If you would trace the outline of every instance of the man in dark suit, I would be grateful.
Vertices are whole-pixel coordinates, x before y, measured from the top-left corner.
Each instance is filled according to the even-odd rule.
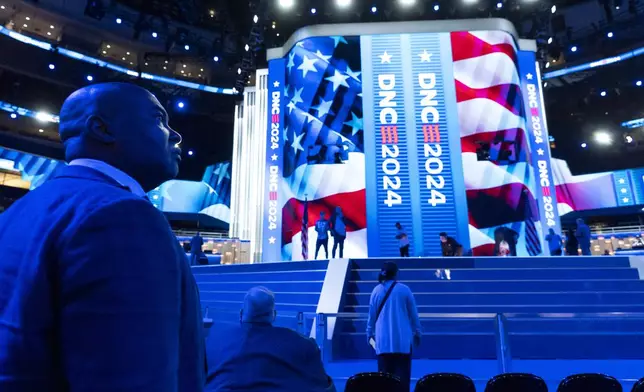
[[[191,265],[200,265],[203,258],[205,258],[205,264],[208,264],[207,259],[203,251],[203,239],[198,231],[195,236],[191,240]]]
[[[221,392],[243,391],[250,392],[335,392],[335,387],[325,372],[318,347],[313,340],[302,336],[290,329],[272,326],[276,316],[274,294],[264,287],[254,287],[245,295],[244,307],[241,313],[241,323],[233,325],[227,324],[214,325],[207,341],[208,371],[206,391]]]
[[[160,392],[203,391],[205,365],[203,333],[198,292],[185,255],[162,213],[147,200],[146,193],[178,174],[181,136],[169,127],[167,113],[155,97],[146,90],[130,84],[110,83],[89,86],[76,91],[65,101],[60,114],[60,133],[69,165],[40,187],[26,195],[0,216],[0,390],[4,392],[61,391]]]

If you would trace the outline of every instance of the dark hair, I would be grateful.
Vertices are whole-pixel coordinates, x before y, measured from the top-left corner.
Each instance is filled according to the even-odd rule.
[[[439,235],[439,237],[446,237],[448,236],[446,232],[440,232]]]
[[[385,262],[382,267],[380,273],[378,277],[379,282],[381,283],[384,281],[391,280],[395,278],[399,270],[397,266],[394,262]]]

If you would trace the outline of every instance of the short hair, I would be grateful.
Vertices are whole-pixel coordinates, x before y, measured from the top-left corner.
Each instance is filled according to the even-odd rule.
[[[253,323],[272,323],[274,318],[275,304],[275,298],[273,292],[262,286],[257,286],[250,289],[245,295],[242,313],[242,322]]]
[[[446,237],[448,236],[446,232],[440,232],[439,235],[439,237]]]
[[[387,280],[391,280],[395,278],[399,270],[397,264],[393,262],[389,261],[390,262],[385,262],[382,267],[381,270],[379,277],[379,281],[382,282]]]

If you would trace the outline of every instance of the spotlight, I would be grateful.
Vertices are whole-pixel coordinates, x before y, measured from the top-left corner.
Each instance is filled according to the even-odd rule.
[[[612,141],[612,138],[610,134],[604,131],[597,131],[594,136],[595,141],[599,144],[604,145],[610,145]]]
[[[122,23],[122,19],[121,18],[117,18],[116,21],[117,24],[121,24]]]
[[[179,101],[177,104],[177,107],[181,109],[183,109],[185,107],[185,103],[183,101]]]
[[[127,54],[129,57],[130,53],[131,52],[126,52],[126,56]]]
[[[216,63],[217,62],[219,61],[219,57],[218,56],[214,56],[213,59]]]
[[[39,129],[38,132],[40,133],[44,133],[44,130],[43,129]]]
[[[585,143],[581,143],[581,147],[584,148],[588,147],[586,146],[588,145],[584,142]]]
[[[572,52],[576,52],[577,50],[577,46],[572,46],[571,49]]]
[[[246,44],[245,47],[245,51],[249,51],[250,48],[248,44]]]
[[[55,64],[49,64],[49,66],[48,66],[50,70],[54,70],[55,68]]]
[[[24,18],[28,21],[32,20],[29,18],[31,17],[29,17]]]
[[[340,8],[346,8],[350,6],[352,1],[353,0],[336,0],[336,6],[338,6]]]
[[[258,23],[258,19],[259,19],[257,15],[254,15],[253,20],[254,23]]]
[[[111,47],[111,45],[106,45],[106,46],[109,50]]]
[[[107,54],[107,51],[103,50],[102,53],[102,54],[106,55],[104,54]]]
[[[416,0],[399,0],[400,5],[406,7],[414,5],[416,2]]]
[[[316,8],[311,8],[310,12],[312,13],[310,14],[316,14],[317,11]]]
[[[545,67],[546,69],[550,67],[550,62],[547,62],[545,65]]]
[[[2,6],[1,4],[0,9],[4,10],[6,8],[3,4]]]
[[[153,38],[157,38],[158,36],[157,32],[152,32],[152,36]]]
[[[50,36],[52,35],[51,32],[47,32],[47,35]]]
[[[372,13],[376,13],[377,12],[377,8],[376,6],[372,6],[371,11]]]
[[[23,24],[23,27],[26,28],[29,26],[27,24]]]
[[[43,122],[52,122],[53,120],[53,116],[50,114],[46,112],[38,112],[35,117],[38,121]]]
[[[189,156],[193,156],[194,154],[195,153],[191,150],[189,150],[188,153]]]
[[[91,75],[87,75],[86,77],[87,81],[92,82],[93,80],[93,76]]]
[[[50,25],[50,29],[54,29],[56,27],[54,25]]]
[[[626,135],[625,138],[626,143],[630,143],[629,144],[633,142],[633,137],[630,135]]]
[[[613,37],[613,33],[612,32],[608,32],[607,35],[608,38],[612,38]]]
[[[553,38],[551,37],[549,37],[547,41],[548,44],[551,44],[553,42]]]
[[[439,11],[440,9],[440,7],[437,3],[436,6],[435,4],[433,8],[434,10],[435,11]]]
[[[186,44],[184,47],[184,48],[186,51],[190,50],[190,46]]]
[[[601,91],[600,94],[603,98],[604,97],[607,95],[606,91]]]
[[[287,9],[293,7],[294,3],[294,0],[279,0],[279,6],[285,9]]]
[[[187,65],[185,64],[183,64],[183,68],[187,68]]]
[[[500,2],[498,2],[496,6],[498,8],[496,9],[501,9],[503,6],[504,5]]]
[[[17,114],[13,113],[11,113],[10,116],[12,119],[16,119],[17,118]]]
[[[639,80],[635,82],[636,86],[640,87],[642,86],[642,82],[643,81]]]
[[[243,73],[242,72],[241,68],[238,68],[237,73],[239,74]]]
[[[467,5],[472,5],[477,3],[477,0],[463,0],[463,2]]]
[[[556,13],[557,9],[556,5],[553,5],[551,8],[551,12],[552,14]]]

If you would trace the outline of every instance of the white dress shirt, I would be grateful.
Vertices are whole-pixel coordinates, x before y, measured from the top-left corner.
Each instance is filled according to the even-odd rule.
[[[124,187],[126,187],[134,194],[140,197],[147,197],[146,193],[138,182],[126,173],[100,160],[88,159],[75,159],[68,164],[71,166],[84,166],[96,170],[109,177]]]

